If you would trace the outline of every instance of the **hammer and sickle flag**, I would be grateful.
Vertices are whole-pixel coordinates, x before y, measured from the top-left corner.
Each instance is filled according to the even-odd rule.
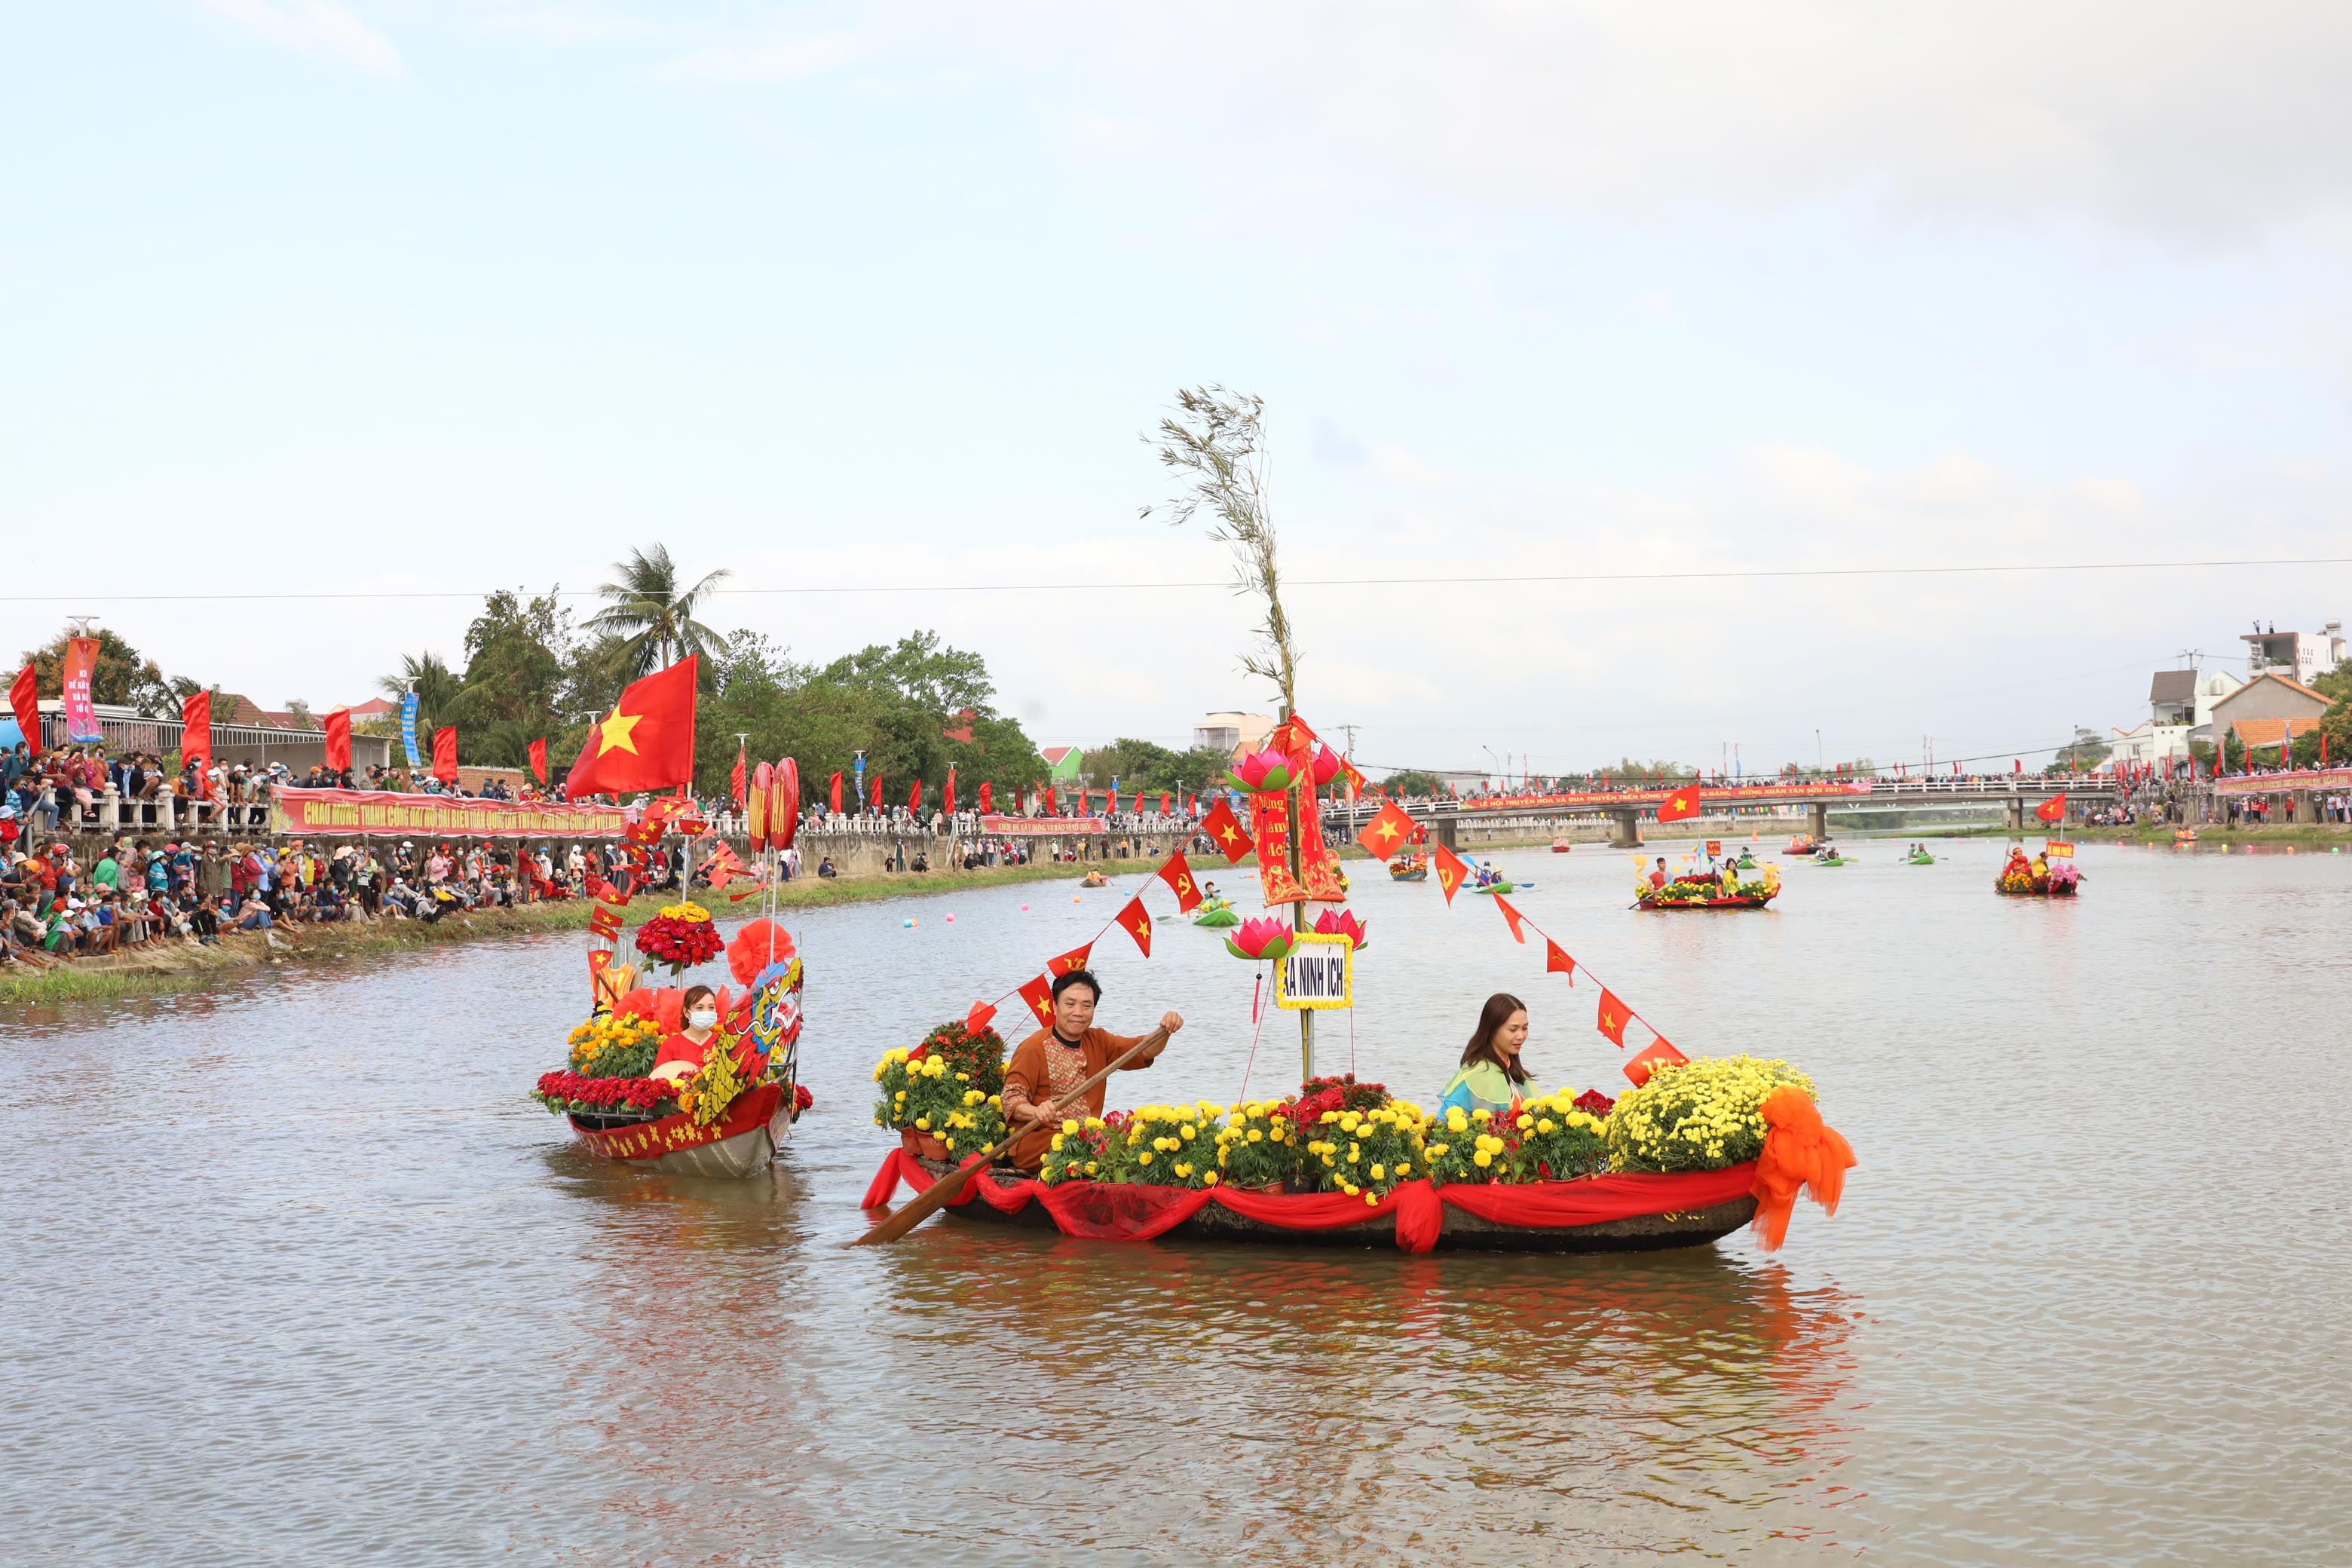
[[[569,800],[600,793],[619,795],[690,784],[692,780],[698,656],[692,657],[627,686],[609,715],[593,724],[565,786]]]
[[[1050,977],[1041,974],[1018,989],[1018,993],[1032,1016],[1043,1029],[1052,1027],[1055,1016]]]
[[[1434,846],[1434,870],[1441,888],[1449,905],[1466,878],[1467,866],[1456,853],[1440,842]]]
[[[1378,814],[1357,837],[1360,843],[1375,858],[1386,860],[1412,843],[1414,824],[1411,816],[1392,802],[1383,802]]]
[[[1255,845],[1253,836],[1241,823],[1232,809],[1229,799],[1221,796],[1202,825],[1202,831],[1207,834],[1230,864],[1238,864],[1255,850]]]
[[[1190,912],[1202,903],[1203,898],[1190,872],[1189,866],[1181,850],[1173,853],[1156,873],[1174,891],[1180,901],[1180,912]]]
[[[1089,960],[1092,943],[1090,942],[1048,961],[1047,970],[1049,978],[1056,978],[1084,968]]]
[[[1151,921],[1141,900],[1139,896],[1130,900],[1117,918],[1117,921],[1135,941],[1143,956],[1150,957]]]
[[[1701,812],[1699,785],[1695,783],[1675,789],[1658,809],[1658,820],[1663,823],[1677,821],[1697,816]]]
[[[1636,1088],[1645,1085],[1658,1066],[1686,1062],[1688,1058],[1662,1036],[1658,1036],[1650,1045],[1623,1065],[1622,1070]]]

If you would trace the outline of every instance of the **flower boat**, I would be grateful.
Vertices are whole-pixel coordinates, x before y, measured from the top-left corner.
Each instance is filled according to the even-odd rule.
[[[1572,841],[1563,836],[1555,838],[1550,847],[1552,853],[1570,853],[1572,849]]]
[[[581,1145],[592,1153],[664,1173],[739,1180],[766,1169],[773,1160],[780,1139],[794,1116],[783,1113],[785,1085],[769,1081],[736,1097],[717,1122],[699,1126],[691,1113],[680,1111],[649,1120],[568,1112],[568,1120]]]
[[[1425,881],[1430,874],[1429,857],[1424,854],[1415,853],[1398,857],[1387,862],[1388,872],[1392,881]]]
[[[1569,1254],[1650,1250],[1707,1245],[1753,1223],[1769,1248],[1779,1246],[1799,1187],[1834,1212],[1852,1150],[1822,1122],[1807,1080],[1783,1064],[1738,1058],[1664,1065],[1622,1101],[1561,1093],[1498,1116],[1452,1108],[1434,1117],[1351,1079],[1314,1080],[1291,1100],[1223,1108],[1205,1102],[1066,1121],[1037,1175],[1000,1165],[976,1171],[946,1208],[953,1218],[1103,1240],[1203,1242]],[[958,1169],[954,1161],[900,1148],[888,1152],[863,1199],[867,1209],[888,1204],[902,1185],[919,1194]],[[1734,1131],[1694,1134],[1700,1112]]]
[[[2028,898],[2070,898],[2078,896],[2082,877],[2071,865],[2053,866],[2048,875],[2036,877],[2030,872],[2005,872],[1996,879],[1995,890],[2002,896]]]
[[[2186,826],[2174,829],[2172,841],[2175,846],[2194,846],[2199,840],[2198,834],[2194,828]]]
[[[1652,888],[1645,882],[1636,883],[1637,908],[1647,910],[1723,910],[1765,909],[1782,891],[1776,867],[1760,881],[1736,881],[1732,893],[1724,893],[1719,878],[1684,878],[1668,883],[1663,888]]]
[[[1108,879],[1100,871],[1089,870],[1081,880],[1081,886],[1087,889],[1101,889],[1108,886]]]
[[[1220,896],[1207,898],[1192,919],[1193,925],[1213,929],[1221,929],[1239,925],[1241,918],[1234,909],[1229,900]]]

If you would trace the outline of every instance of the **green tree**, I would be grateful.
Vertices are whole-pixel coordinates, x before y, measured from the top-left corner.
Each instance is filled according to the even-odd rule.
[[[1391,795],[1406,796],[1439,795],[1445,793],[1445,784],[1436,774],[1426,771],[1407,769],[1391,772],[1381,781],[1382,786]]]
[[[549,739],[551,756],[560,755],[557,734],[587,706],[602,706],[572,694],[567,657],[572,638],[568,612],[562,607],[559,589],[525,600],[517,592],[499,590],[487,596],[481,614],[468,626],[465,639],[467,659],[460,689],[447,704],[440,721],[458,726],[467,760],[490,765],[525,765],[532,741]]]
[[[144,716],[177,718],[180,696],[156,662],[142,656],[120,635],[106,627],[97,627],[86,634],[100,645],[92,675],[92,703],[132,708]],[[62,691],[64,660],[68,642],[77,635],[69,626],[43,647],[24,652],[18,665],[33,664],[41,693],[51,696]]]
[[[378,679],[378,691],[397,701],[413,689],[419,697],[417,728],[421,742],[428,746],[432,730],[449,721],[448,716],[463,687],[463,677],[450,669],[440,655],[429,651],[403,657],[399,669]],[[395,713],[394,732],[397,733],[397,717]]]
[[[643,676],[678,661],[688,654],[703,656],[708,662],[725,639],[695,616],[717,584],[731,574],[728,568],[713,569],[690,588],[681,587],[681,575],[666,545],[657,543],[649,550],[633,551],[628,561],[613,565],[619,580],[603,584],[599,591],[607,605],[587,622],[588,630],[611,633],[623,639],[625,666],[632,676]]]

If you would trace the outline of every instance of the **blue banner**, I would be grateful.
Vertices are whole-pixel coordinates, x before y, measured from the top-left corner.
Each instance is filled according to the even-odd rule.
[[[404,696],[401,710],[402,740],[406,758],[406,766],[413,769],[420,765],[421,759],[416,727],[419,705],[419,695],[413,691]]]

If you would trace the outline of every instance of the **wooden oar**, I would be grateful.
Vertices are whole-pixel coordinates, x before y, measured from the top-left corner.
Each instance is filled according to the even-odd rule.
[[[960,1165],[866,1233],[845,1245],[854,1247],[886,1243],[898,1240],[953,1199],[974,1173],[993,1163],[997,1157],[1034,1129],[1034,1122],[1011,1133],[983,1152],[978,1160]],[[1074,1101],[1083,1107],[1085,1092],[1100,1083],[1132,1058],[1164,1043],[1170,1032],[1163,1026],[1145,1037],[1066,1095],[1056,1097],[1055,1102]]]

